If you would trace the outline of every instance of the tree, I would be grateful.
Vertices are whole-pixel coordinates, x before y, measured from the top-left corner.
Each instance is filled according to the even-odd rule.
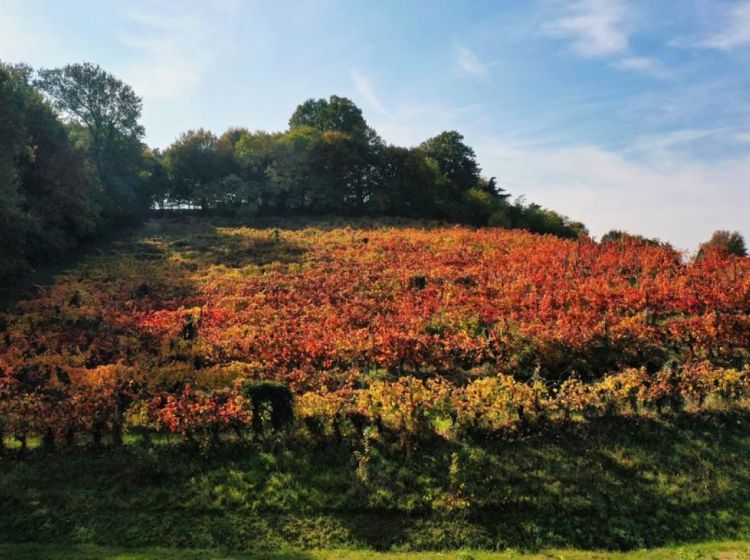
[[[476,187],[477,188],[487,193],[495,199],[501,201],[506,201],[511,195],[498,185],[495,177],[492,177],[488,180],[483,177],[480,177]]]
[[[426,156],[436,161],[440,169],[456,188],[461,191],[466,191],[476,186],[480,179],[480,169],[476,161],[474,150],[464,143],[464,137],[456,131],[446,131],[422,143],[420,148]]]
[[[316,166],[317,160],[323,141],[323,133],[318,129],[308,126],[298,126],[278,136],[274,145],[274,155],[266,169],[266,177],[269,181],[268,191],[273,200],[268,202],[281,213],[290,212],[310,211],[313,203],[325,190],[324,180]]]
[[[709,241],[702,244],[699,249],[699,255],[703,254],[709,251],[720,251],[733,256],[744,257],[748,255],[746,245],[743,236],[737,231],[732,232],[725,230],[716,230],[713,234]]]
[[[378,169],[380,185],[373,195],[371,209],[379,214],[429,218],[436,216],[440,202],[445,197],[446,181],[435,164],[431,165],[419,150],[393,146],[389,146],[384,149]]]
[[[19,190],[17,171],[15,164],[17,156],[27,148],[23,116],[28,86],[23,70],[0,63],[0,198],[1,202],[0,207],[0,279],[4,279],[21,270],[25,264],[24,245],[29,226],[29,216],[23,212],[21,207],[23,200]]]
[[[661,245],[669,245],[667,244],[663,244],[658,238],[648,238],[644,236],[636,234],[633,234],[619,230],[610,230],[601,237],[600,244],[628,241],[640,243],[647,245],[652,245],[656,246]]]
[[[381,140],[372,128],[368,126],[359,107],[348,98],[333,95],[328,99],[309,99],[298,106],[289,121],[289,128],[293,129],[304,126],[308,126],[324,132],[333,131],[347,134],[354,140],[360,140],[371,145],[382,144]]]
[[[34,91],[28,98],[25,113],[25,123],[28,136],[28,147],[17,159],[17,170],[24,201],[23,206],[33,220],[33,226],[30,231],[27,253],[32,260],[38,260],[57,257],[74,248],[81,240],[94,231],[98,224],[102,202],[100,185],[94,168],[85,151],[73,145],[67,129],[43,98],[39,92]]]
[[[40,70],[36,84],[51,97],[56,108],[76,127],[85,133],[82,141],[87,147],[95,164],[98,175],[107,196],[105,211],[110,218],[117,220],[131,218],[148,205],[148,197],[140,178],[143,150],[141,143],[144,130],[139,122],[143,102],[130,87],[97,65],[83,63],[67,65],[63,68]]]
[[[258,208],[267,210],[272,207],[278,207],[283,211],[285,207],[286,194],[285,189],[278,189],[270,184],[269,169],[277,158],[278,152],[278,140],[279,134],[273,134],[262,131],[250,132],[244,130],[235,142],[233,151],[238,173],[245,185],[243,199],[248,203]]]
[[[169,200],[172,192],[172,184],[168,173],[163,162],[163,156],[157,147],[157,149],[148,149],[144,151],[144,166],[142,179],[146,187],[150,200],[162,209]]]
[[[187,131],[165,151],[163,163],[169,177],[169,200],[179,203],[200,201],[202,208],[236,208],[244,214],[295,214],[388,215],[437,219],[482,226],[490,224],[573,237],[586,232],[583,225],[539,206],[507,202],[509,196],[493,177],[488,179],[481,176],[474,151],[465,143],[462,135],[455,131],[444,132],[413,149],[385,145],[365,120],[361,110],[348,98],[332,96],[327,99],[309,99],[297,107],[289,121],[289,129],[283,133],[253,132],[243,128],[230,128],[218,138],[209,131]],[[162,181],[151,179],[151,190],[154,194],[164,192],[155,185]],[[158,179],[158,168],[153,168],[149,176]]]
[[[6,278],[24,267],[26,262],[55,257],[72,248],[95,228],[99,217],[100,194],[94,172],[84,151],[74,146],[68,130],[39,92],[31,83],[31,68],[24,66],[9,66],[0,64],[0,175],[0,237],[2,241],[0,249],[0,277]]]
[[[523,197],[519,197],[513,204],[504,203],[488,217],[488,225],[495,227],[502,227],[512,229],[525,229],[533,233],[544,234],[550,234],[565,238],[577,238],[588,234],[586,227],[580,222],[573,221],[565,216],[534,203],[526,204]]]
[[[199,203],[202,209],[207,210],[210,204],[210,190],[211,184],[219,179],[219,158],[216,151],[216,137],[212,132],[202,129],[190,130],[180,135],[178,139],[165,150],[164,157],[164,164],[169,174],[172,186],[171,199],[182,202]]]

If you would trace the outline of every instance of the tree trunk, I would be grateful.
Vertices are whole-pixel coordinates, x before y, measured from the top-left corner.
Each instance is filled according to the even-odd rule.
[[[55,451],[55,441],[54,434],[51,428],[47,428],[43,437],[43,447],[45,451],[50,452]]]
[[[94,447],[98,448],[101,447],[102,441],[102,431],[100,427],[96,426],[93,430],[92,434]]]
[[[121,447],[123,444],[123,433],[122,422],[119,420],[114,420],[112,428],[112,442],[114,447]]]

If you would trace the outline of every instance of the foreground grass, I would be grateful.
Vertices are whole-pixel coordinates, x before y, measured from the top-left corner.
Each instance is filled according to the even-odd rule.
[[[204,550],[181,550],[158,548],[134,550],[117,549],[91,546],[57,547],[34,545],[0,545],[0,558],[19,560],[307,560],[551,560],[695,560],[744,560],[750,558],[750,542],[719,542],[694,545],[675,548],[665,548],[622,553],[568,550],[550,550],[537,553],[523,553],[512,551],[497,553],[475,551],[415,553],[384,553],[353,551],[320,551],[246,554]]]
[[[0,458],[0,542],[53,545],[74,555],[92,545],[128,548],[226,549],[240,551],[342,549],[377,550],[535,550],[575,548],[585,550],[635,550],[700,542],[750,539],[750,418],[744,414],[684,416],[670,421],[616,418],[547,431],[540,429],[518,440],[464,444],[437,441],[425,444],[408,459],[383,442],[364,460],[348,450],[315,451],[297,442],[278,452],[264,452],[248,447],[229,446],[198,454],[169,444],[146,449],[131,444],[120,450],[69,450],[47,455],[37,450],[24,457],[13,454]],[[92,559],[107,553],[91,549]]]

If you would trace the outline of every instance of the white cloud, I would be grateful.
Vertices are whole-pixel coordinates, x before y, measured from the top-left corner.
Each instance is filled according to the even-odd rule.
[[[375,92],[374,87],[370,78],[361,72],[353,68],[350,73],[352,79],[359,94],[366,102],[370,107],[382,115],[388,115],[389,113]]]
[[[750,237],[750,229],[747,224],[746,210],[750,205],[750,193],[745,186],[750,183],[750,157],[726,160],[715,163],[701,162],[675,155],[635,160],[596,146],[584,145],[558,149],[508,148],[501,144],[488,142],[477,151],[487,174],[497,176],[501,185],[514,194],[525,194],[528,199],[583,221],[594,235],[599,236],[611,229],[620,229],[659,238],[685,250],[693,250],[716,229],[735,229]]]
[[[566,4],[563,15],[546,27],[546,31],[553,36],[570,40],[574,51],[585,57],[595,57],[606,56],[626,51],[628,47],[629,36],[633,29],[633,24],[631,12],[623,0],[575,0]]]
[[[474,52],[468,48],[458,44],[454,44],[456,62],[460,69],[464,72],[478,78],[484,78],[488,76],[488,66],[480,60]]]
[[[713,34],[697,42],[696,46],[721,50],[726,51],[730,51],[750,44],[750,0],[745,0],[736,3],[727,8],[724,12],[719,14],[718,18],[722,23],[722,28]]]
[[[673,76],[673,73],[669,70],[659,61],[653,58],[632,56],[627,56],[618,60],[613,64],[616,68],[635,72],[658,78],[668,78]]]

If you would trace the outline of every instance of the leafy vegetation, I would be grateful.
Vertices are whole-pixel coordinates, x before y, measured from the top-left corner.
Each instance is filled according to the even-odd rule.
[[[715,250],[690,263],[668,246],[631,240],[600,244],[491,229],[443,228],[346,228],[252,229],[198,219],[155,221],[107,254],[93,258],[2,317],[4,337],[0,340],[0,421],[4,432],[24,445],[32,437],[43,437],[46,447],[73,445],[78,437],[110,438],[119,445],[126,430],[178,433],[197,444],[217,443],[228,433],[241,440],[288,428],[294,418],[309,436],[320,441],[362,441],[369,426],[385,437],[396,437],[407,454],[419,440],[436,436],[459,440],[485,433],[510,433],[531,425],[588,418],[744,408],[750,391],[749,342],[750,263],[746,260]]]
[[[596,243],[580,223],[510,195],[482,173],[473,151],[457,131],[446,131],[412,149],[386,145],[350,100],[336,96],[301,103],[283,133],[189,130],[163,153],[142,144],[141,100],[130,87],[95,65],[77,64],[47,71],[0,64],[0,278],[3,282],[125,224],[136,225],[155,207],[161,214],[94,254],[0,316],[0,538],[33,559],[47,550],[28,543],[65,543],[71,554],[118,555],[97,545],[285,550],[351,548],[406,550],[586,548],[625,549],[748,536],[748,408],[750,392],[750,264],[741,235],[719,230],[691,260],[665,243],[613,230]]]
[[[732,255],[743,257],[747,256],[747,251],[744,239],[739,232],[731,232],[723,230],[715,231],[710,240],[701,245],[700,250],[701,254],[707,251],[717,250]]]
[[[322,550],[318,551],[262,553],[234,553],[215,550],[183,550],[158,548],[148,549],[116,549],[91,546],[60,547],[30,546],[0,546],[0,558],[6,557],[21,560],[33,560],[48,559],[52,553],[56,560],[232,560],[449,560],[642,560],[740,560],[746,558],[750,544],[742,542],[721,542],[625,553],[566,550],[550,550],[538,553],[523,553],[510,550],[502,552],[466,551],[434,553],[400,552],[383,553],[363,551]]]
[[[299,106],[290,119],[288,131],[275,133],[233,128],[219,136],[202,129],[186,132],[167,148],[159,161],[163,167],[156,202],[160,208],[198,207],[205,211],[238,212],[245,216],[268,215],[295,215],[396,216],[437,219],[460,223],[520,228],[574,238],[586,231],[584,226],[556,213],[519,200],[512,204],[508,202],[508,194],[492,180],[483,178],[474,152],[457,131],[446,131],[412,149],[388,146],[366,122],[360,109],[346,98],[331,95],[330,99],[308,100]]]

